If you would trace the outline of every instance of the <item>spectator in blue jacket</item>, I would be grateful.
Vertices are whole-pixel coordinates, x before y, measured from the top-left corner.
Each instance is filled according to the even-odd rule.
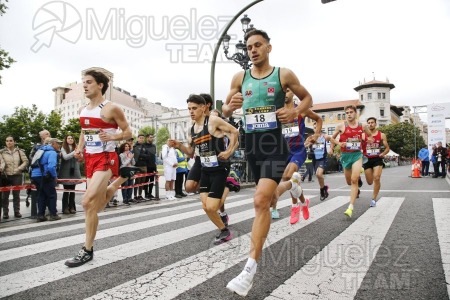
[[[429,176],[430,155],[429,151],[426,145],[423,145],[423,146],[418,153],[418,157],[422,164],[422,168],[421,173],[422,176]]]
[[[61,147],[62,141],[56,138],[51,138],[47,141],[47,145],[42,146],[40,149],[45,150],[39,161],[39,166],[33,168],[31,172],[31,177],[32,183],[36,186],[38,197],[38,213],[37,222],[47,221],[48,220],[44,213],[47,206],[50,212],[50,221],[60,220],[61,218],[57,213],[56,205],[57,197],[56,191],[57,177],[58,152]]]

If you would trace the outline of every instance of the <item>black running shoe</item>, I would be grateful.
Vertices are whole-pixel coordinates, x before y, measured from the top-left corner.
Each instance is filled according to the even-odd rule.
[[[141,169],[137,167],[132,167],[133,166],[129,167],[124,167],[120,168],[120,175],[121,177],[131,179],[135,174],[142,173],[142,171]]]
[[[325,188],[320,188],[320,199],[321,201],[325,200],[326,196],[325,198]]]
[[[324,187],[324,191],[325,199],[328,198],[329,195],[328,190],[329,189],[328,185],[325,185]]]
[[[80,266],[93,259],[93,247],[91,251],[87,251],[85,247],[81,247],[83,248],[78,252],[77,256],[65,262],[65,265],[71,268]]]
[[[361,177],[359,177],[358,182],[358,187],[361,188],[363,184],[362,179],[361,181]]]
[[[230,240],[232,237],[231,233],[227,227],[225,229],[221,230],[221,232],[217,235],[215,239],[214,244],[217,245],[221,244]]]
[[[225,226],[229,226],[228,225],[229,218],[227,214],[224,216],[220,215],[220,217]]]

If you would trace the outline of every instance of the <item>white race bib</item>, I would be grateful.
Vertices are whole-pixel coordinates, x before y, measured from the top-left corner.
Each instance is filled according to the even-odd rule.
[[[205,167],[215,167],[219,166],[218,159],[217,155],[215,155],[215,152],[204,152],[200,154],[200,158],[202,166]]]
[[[380,152],[380,149],[376,148],[370,148],[366,150],[367,154],[367,156],[379,156]]]
[[[287,124],[283,124],[282,127],[282,132],[285,137],[293,137],[298,136],[300,132],[299,129],[298,124],[293,123],[289,123]]]
[[[346,149],[349,150],[361,150],[361,141],[357,138],[348,138],[346,142]]]
[[[100,130],[84,130],[84,138],[86,146],[93,147],[98,146],[102,146],[102,142],[99,137]]]
[[[275,106],[265,106],[250,108],[246,108],[245,113],[246,131],[250,132],[256,130],[269,130],[277,128],[277,121],[275,111]]]

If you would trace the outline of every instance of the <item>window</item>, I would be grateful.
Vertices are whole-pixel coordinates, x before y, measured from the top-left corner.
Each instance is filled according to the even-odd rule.
[[[381,99],[381,93],[378,93],[378,99]]]
[[[321,117],[324,122],[325,120],[325,115],[322,115]]]
[[[333,135],[334,131],[335,131],[335,127],[328,127],[327,130],[327,134],[329,135]]]
[[[360,100],[363,101],[363,94],[360,95]]]
[[[337,116],[338,121],[339,120],[341,120],[341,115],[339,113]]]
[[[346,118],[345,114],[346,113],[342,114],[342,120],[345,120]]]
[[[384,114],[384,109],[380,109],[380,116],[382,117],[386,116]]]
[[[372,93],[368,93],[368,100],[371,100],[372,98]]]
[[[386,93],[382,93],[382,99],[386,99]]]

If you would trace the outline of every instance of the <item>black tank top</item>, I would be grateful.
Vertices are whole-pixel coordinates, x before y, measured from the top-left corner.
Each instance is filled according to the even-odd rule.
[[[197,147],[198,152],[196,151],[200,158],[202,167],[203,170],[212,171],[217,170],[224,169],[226,166],[225,162],[219,160],[217,156],[219,153],[225,151],[225,146],[223,138],[217,138],[209,133],[208,128],[209,117],[206,115],[204,122],[203,130],[198,133],[194,133],[194,125],[192,126],[191,131],[192,141],[196,148]]]

